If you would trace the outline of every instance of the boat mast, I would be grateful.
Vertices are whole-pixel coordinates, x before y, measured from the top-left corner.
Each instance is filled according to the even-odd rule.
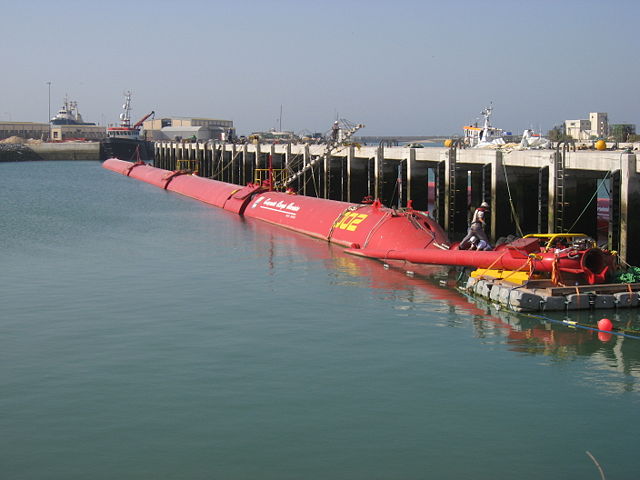
[[[124,93],[125,98],[125,102],[123,105],[123,113],[120,114],[121,126],[123,128],[131,128],[130,120],[131,100],[131,93],[132,92],[128,91]]]
[[[492,106],[490,103],[490,106],[484,109],[482,112],[484,119],[482,138],[481,140],[487,142],[489,141],[490,133],[490,124],[489,119],[492,113]]]

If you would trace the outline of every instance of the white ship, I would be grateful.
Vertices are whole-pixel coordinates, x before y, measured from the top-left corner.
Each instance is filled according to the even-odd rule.
[[[65,96],[64,103],[55,116],[50,119],[50,123],[53,125],[96,125],[93,123],[85,122],[78,110],[77,102],[69,100],[67,96]]]
[[[509,134],[510,133],[490,125],[490,117],[492,113],[493,107],[489,106],[483,110],[481,114],[484,118],[484,122],[482,127],[480,127],[476,124],[463,127],[464,133],[463,141],[465,146],[471,148],[478,148],[496,146],[505,144],[504,135]]]

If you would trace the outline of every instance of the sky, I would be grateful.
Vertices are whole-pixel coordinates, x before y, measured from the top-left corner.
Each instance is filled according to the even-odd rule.
[[[138,119],[153,110],[158,117],[185,116],[233,120],[238,135],[280,127],[298,133],[328,131],[336,117],[367,125],[361,135],[461,135],[463,125],[476,121],[485,107],[493,105],[493,125],[519,134],[525,127],[544,132],[568,119],[587,119],[589,112],[608,112],[610,123],[640,123],[639,99],[640,3],[635,0],[440,1],[422,0],[323,0],[136,1],[2,0],[2,31],[0,38],[0,120],[44,122],[60,108],[66,95],[77,103],[84,120],[104,124],[117,122],[126,90],[132,91],[132,119]]]

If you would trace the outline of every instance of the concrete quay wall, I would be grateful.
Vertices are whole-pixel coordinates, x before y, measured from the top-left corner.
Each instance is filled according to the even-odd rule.
[[[100,146],[99,142],[86,142],[78,143],[64,142],[62,143],[54,143],[4,144],[0,144],[0,161],[8,162],[31,161],[54,160],[100,160]]]
[[[63,142],[61,143],[46,143],[30,145],[28,147],[41,157],[44,160],[100,160],[100,142]]]
[[[631,213],[640,207],[640,165],[634,152],[628,150],[574,151],[565,145],[553,150],[489,150],[428,147],[424,148],[346,145],[325,156],[325,145],[287,144],[249,144],[160,142],[155,144],[156,166],[170,170],[182,168],[197,170],[199,175],[242,185],[254,181],[257,172],[268,167],[270,157],[273,169],[305,170],[291,186],[302,194],[358,203],[368,196],[379,198],[387,205],[404,207],[411,203],[415,209],[429,210],[454,241],[466,232],[470,210],[485,200],[491,205],[491,237],[493,241],[505,235],[569,231],[589,234],[600,244],[617,251],[629,263],[640,264],[640,254],[634,247],[634,240],[640,232],[640,217]],[[610,198],[602,199],[603,192],[611,192]]]

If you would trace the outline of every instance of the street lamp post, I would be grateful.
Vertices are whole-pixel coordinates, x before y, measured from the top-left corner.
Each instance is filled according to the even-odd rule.
[[[51,138],[51,117],[50,110],[51,112],[50,106],[51,102],[50,97],[51,99],[51,82],[49,81],[45,83],[49,84],[48,85],[48,122],[49,126],[48,139],[49,141]]]

